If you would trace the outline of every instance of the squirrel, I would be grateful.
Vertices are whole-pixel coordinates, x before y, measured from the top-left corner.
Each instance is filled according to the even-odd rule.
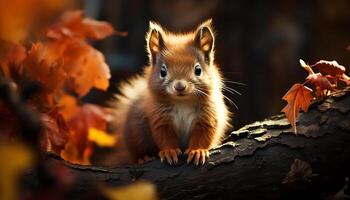
[[[161,161],[166,161],[170,164],[178,164],[178,156],[184,152],[187,156],[187,163],[192,162],[196,165],[203,165],[209,156],[209,150],[220,143],[226,131],[231,127],[229,123],[232,115],[225,104],[224,97],[222,90],[223,85],[222,76],[217,66],[214,62],[214,45],[215,39],[211,18],[198,26],[193,32],[177,34],[168,31],[155,22],[151,22],[146,38],[147,43],[146,47],[149,59],[149,65],[144,68],[143,74],[134,77],[120,84],[118,93],[113,104],[114,116],[113,122],[117,131],[122,134],[125,144],[134,163],[146,161],[152,156],[159,156]]]

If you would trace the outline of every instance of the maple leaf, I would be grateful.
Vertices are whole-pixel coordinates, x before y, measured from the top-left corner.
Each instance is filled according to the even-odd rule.
[[[48,48],[52,51],[52,56],[55,57],[57,53],[59,56],[63,58],[63,68],[69,78],[66,80],[71,80],[66,84],[69,88],[77,93],[80,97],[84,96],[94,87],[98,89],[104,90],[108,89],[110,76],[110,70],[108,66],[102,53],[92,47],[84,41],[74,38],[60,40],[54,41],[47,44]]]
[[[289,90],[283,97],[282,99],[287,101],[288,103],[282,110],[291,124],[293,128],[295,133],[297,133],[296,128],[296,118],[297,118],[299,114],[299,110],[301,109],[305,112],[307,112],[309,106],[311,103],[312,98],[313,100],[312,94],[312,90],[302,84],[297,83],[292,86]]]

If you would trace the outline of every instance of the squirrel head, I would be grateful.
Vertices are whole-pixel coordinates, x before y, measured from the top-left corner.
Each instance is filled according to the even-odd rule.
[[[214,43],[215,39],[212,24],[212,20],[210,19],[199,25],[193,32],[180,34],[172,33],[162,28],[159,24],[150,21],[150,27],[146,37],[147,45],[147,51],[149,55],[149,59],[151,70],[149,77],[149,85],[152,90],[158,94],[176,99],[182,100],[194,98],[200,96],[208,96],[208,92],[212,86],[213,78],[217,78],[218,73],[215,65],[214,64]]]

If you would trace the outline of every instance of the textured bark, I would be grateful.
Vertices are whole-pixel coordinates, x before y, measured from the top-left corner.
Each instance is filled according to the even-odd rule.
[[[345,178],[350,176],[350,93],[346,92],[314,103],[307,113],[301,113],[297,123],[298,136],[294,134],[290,125],[283,115],[274,116],[261,122],[250,124],[237,131],[232,132],[225,140],[221,146],[211,151],[210,160],[203,166],[197,167],[185,164],[185,157],[182,157],[179,166],[170,166],[162,163],[157,159],[143,165],[119,167],[82,166],[70,164],[54,156],[48,156],[47,160],[49,164],[62,163],[68,166],[71,173],[77,177],[77,186],[74,190],[74,195],[78,196],[96,188],[96,182],[103,182],[114,186],[127,184],[139,180],[148,180],[156,185],[161,199],[253,199],[261,198],[270,199],[288,198],[293,199],[302,197],[315,199],[333,197],[345,184]],[[30,176],[29,182],[33,180],[34,176]]]

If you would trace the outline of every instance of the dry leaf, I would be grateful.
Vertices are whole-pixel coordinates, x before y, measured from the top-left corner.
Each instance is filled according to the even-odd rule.
[[[290,89],[284,96],[282,99],[287,101],[288,103],[282,110],[285,114],[287,118],[292,125],[294,129],[294,132],[297,133],[296,128],[296,118],[297,118],[299,114],[299,110],[301,109],[305,112],[307,112],[308,108],[311,103],[312,98],[313,100],[312,94],[312,90],[309,88],[301,84],[294,84]]]
[[[335,85],[332,85],[328,78],[319,73],[317,73],[309,75],[306,79],[316,87],[320,91],[334,91],[335,89],[334,90]]]
[[[337,61],[329,61],[321,60],[319,61],[313,65],[312,66],[312,67],[316,67],[320,72],[322,75],[341,76],[345,71],[345,67],[337,63]]]

